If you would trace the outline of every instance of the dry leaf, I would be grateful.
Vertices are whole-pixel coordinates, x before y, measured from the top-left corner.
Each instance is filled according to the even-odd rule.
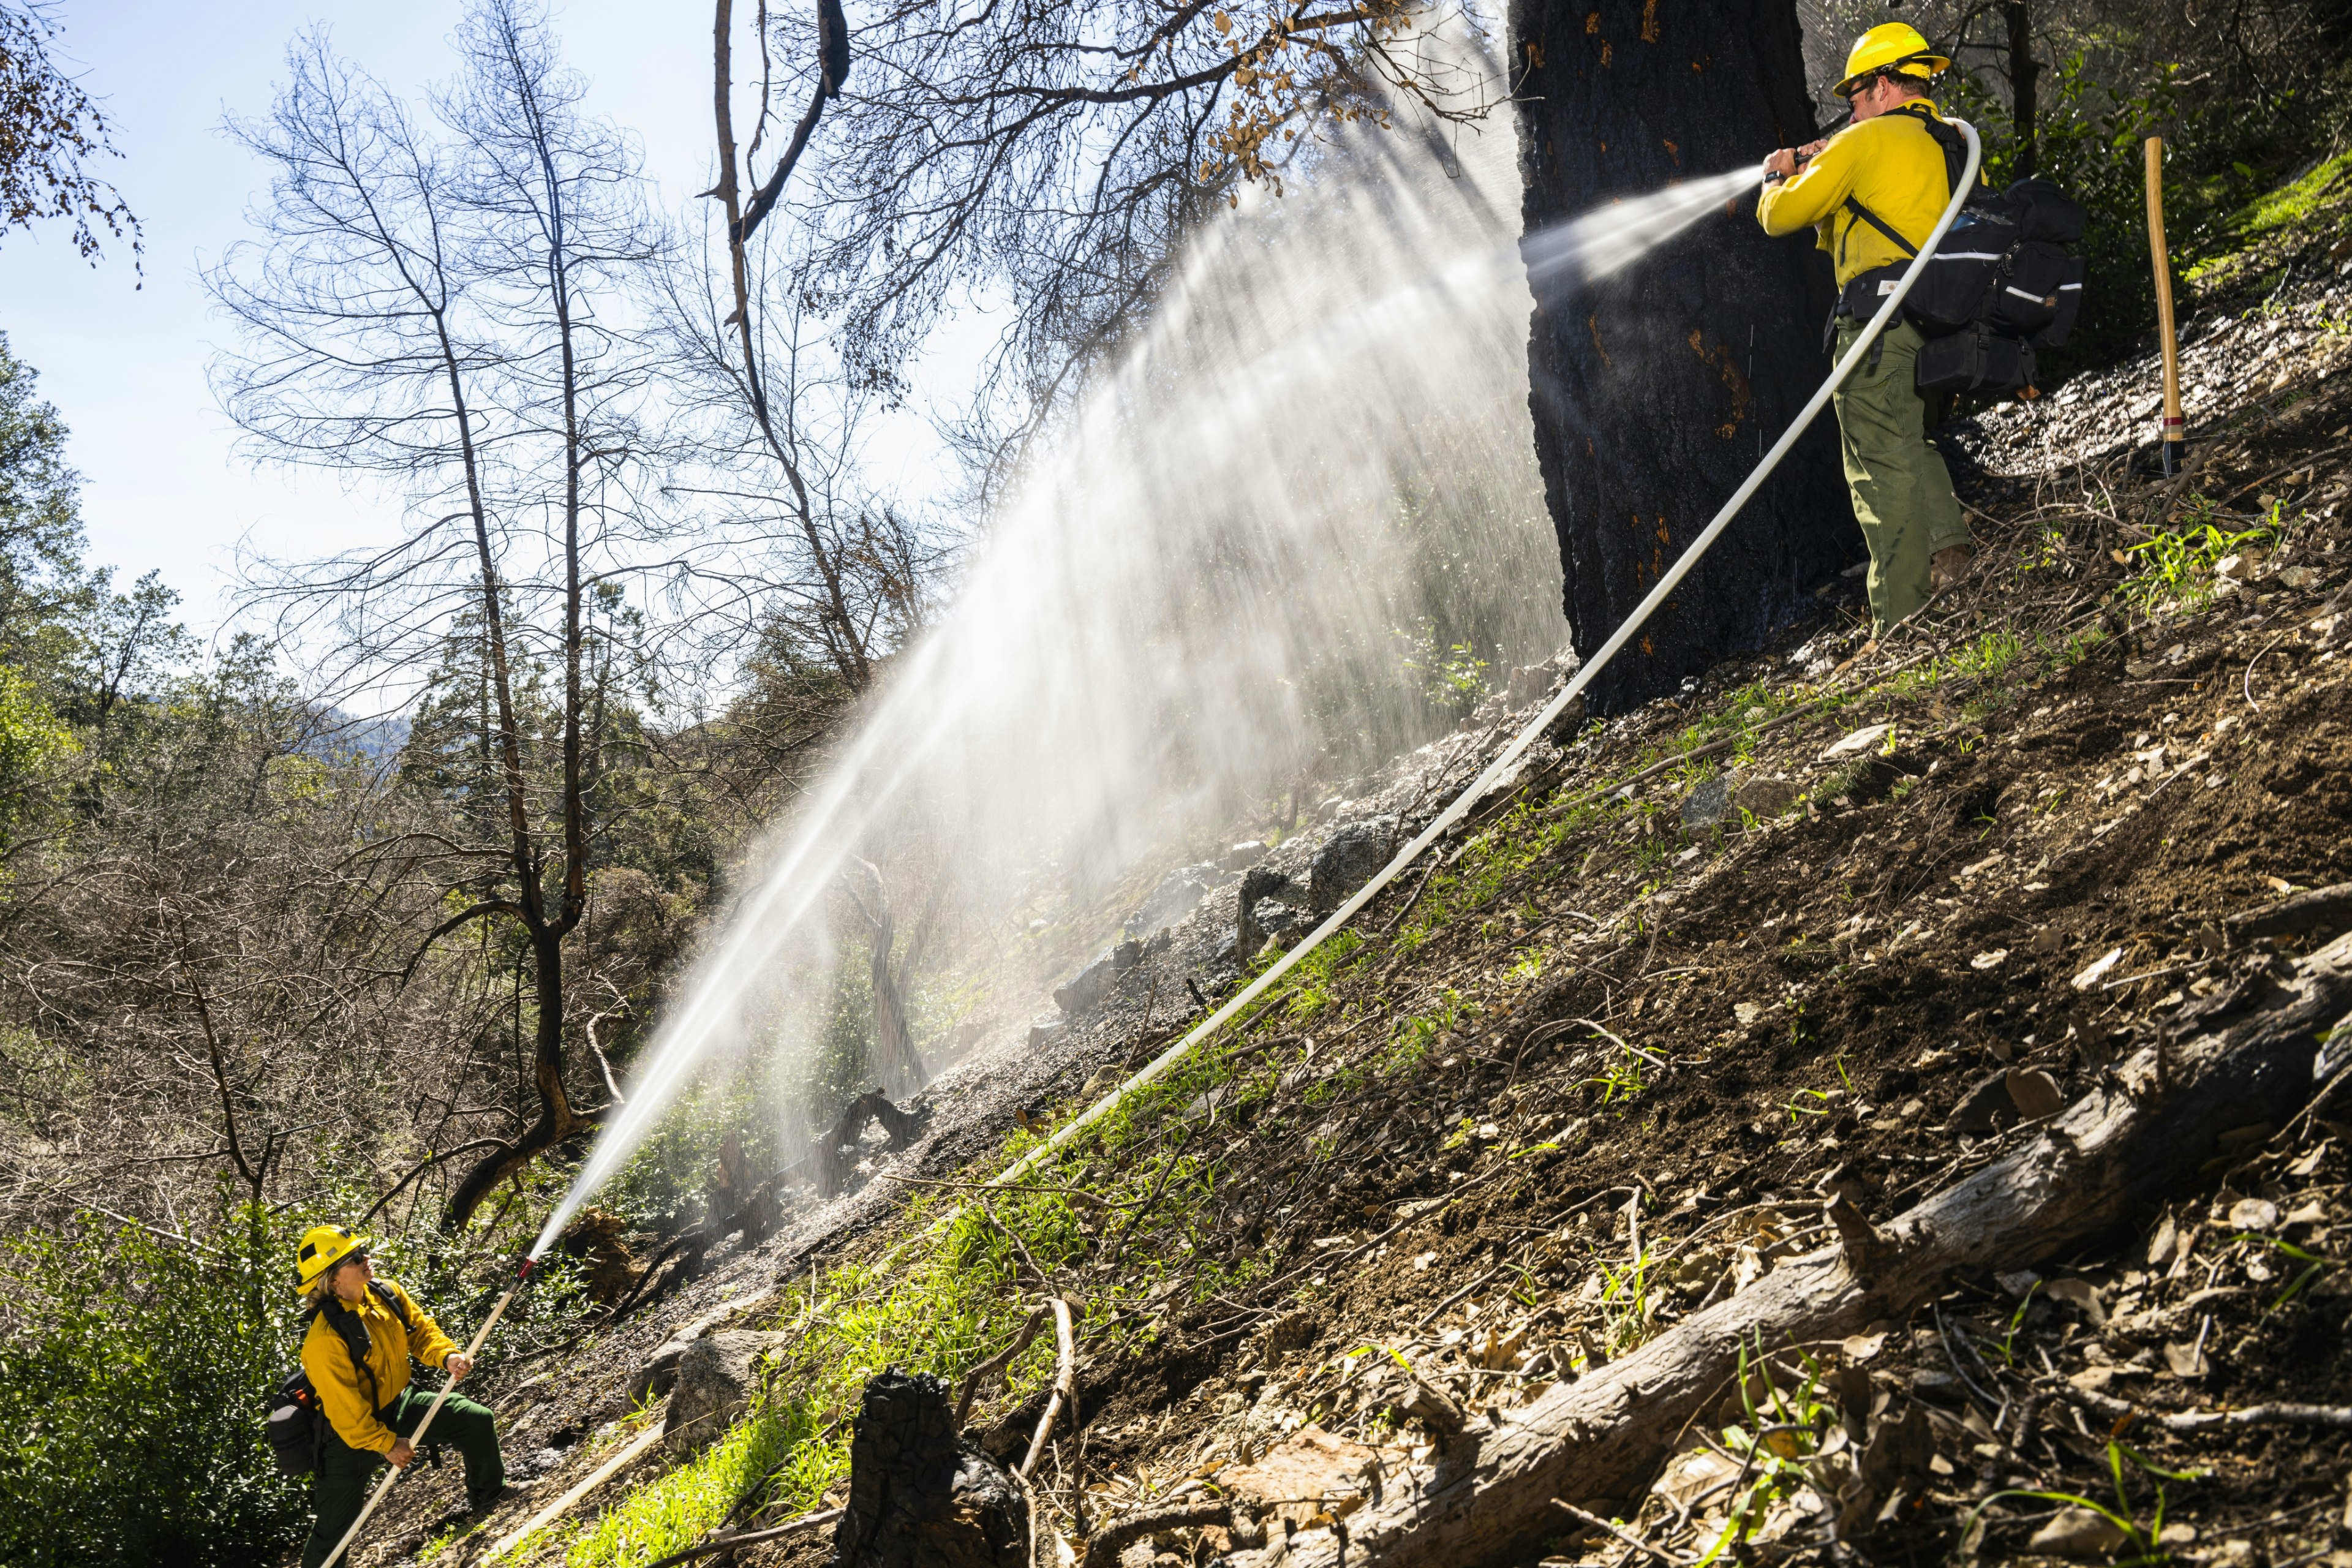
[[[2005,1075],[2008,1090],[2021,1117],[2030,1121],[2053,1115],[2063,1108],[2064,1100],[2053,1079],[2047,1073],[2036,1068],[2012,1068]]]
[[[2081,1558],[2109,1556],[2128,1539],[2127,1532],[2112,1520],[2092,1509],[2070,1505],[2043,1525],[2028,1542],[2029,1551]]]
[[[2229,1209],[2226,1223],[2236,1230],[2244,1231],[2266,1232],[2276,1228],[2279,1219],[2279,1211],[2276,1205],[2265,1199],[2249,1197],[2239,1201]]]
[[[2087,990],[2100,982],[2119,963],[2124,954],[2124,949],[2116,946],[2074,975],[2073,984],[2075,989]]]
[[[2094,1329],[2104,1328],[2109,1315],[2100,1293],[2090,1282],[2078,1279],[2064,1279],[2049,1281],[2044,1288],[2044,1294],[2075,1308],[2083,1313]]]

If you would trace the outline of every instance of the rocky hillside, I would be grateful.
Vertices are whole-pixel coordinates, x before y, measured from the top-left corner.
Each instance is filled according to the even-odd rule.
[[[505,1370],[499,1409],[531,1488],[485,1522],[448,1519],[454,1469],[407,1485],[359,1562],[645,1563],[743,1531],[805,1526],[730,1548],[734,1562],[814,1563],[874,1517],[868,1496],[840,1526],[861,1396],[886,1368],[937,1375],[963,1411],[968,1532],[1034,1528],[1033,1545],[979,1544],[971,1562],[1240,1563],[2156,1558],[2275,1564],[2326,1560],[2343,1527],[2352,1400],[2339,1021],[2352,1015],[2352,717],[2347,350],[2352,293],[2326,275],[2207,310],[2188,332],[2193,461],[2169,480],[2153,468],[2153,364],[2132,362],[1957,432],[1982,549],[1973,578],[1875,646],[1864,643],[1851,580],[1823,585],[1819,619],[1769,653],[1632,716],[1558,733],[1451,840],[1179,1068],[1008,1186],[979,1185],[1157,1051],[1461,789],[1558,676],[1535,670],[1470,729],[1327,802],[1311,831],[1172,876],[1018,1048],[964,1064],[887,1137],[868,1127],[838,1196],[773,1187],[744,1233],[658,1262],[625,1310],[557,1359]]]

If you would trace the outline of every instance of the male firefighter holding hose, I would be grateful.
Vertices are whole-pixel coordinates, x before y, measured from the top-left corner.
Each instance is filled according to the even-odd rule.
[[[299,1356],[329,1427],[318,1458],[315,1489],[316,1520],[302,1555],[303,1568],[317,1568],[336,1547],[363,1507],[380,1459],[403,1468],[415,1457],[409,1439],[431,1402],[430,1394],[410,1387],[410,1358],[446,1370],[453,1384],[472,1370],[472,1362],[398,1284],[374,1278],[366,1238],[340,1226],[320,1226],[305,1234],[295,1264],[298,1289],[313,1310]],[[428,1437],[455,1447],[463,1457],[470,1507],[481,1512],[506,1491],[503,1464],[491,1410],[452,1394],[434,1419]]]
[[[1832,258],[1840,291],[1834,326],[1835,353],[1843,358],[1948,205],[1958,167],[1948,159],[1947,143],[1959,138],[1941,119],[1927,94],[1927,80],[1951,65],[1907,24],[1889,23],[1873,28],[1854,44],[1836,91],[1851,103],[1853,123],[1828,139],[1771,154],[1757,215],[1767,234],[1781,237],[1812,225]],[[1915,384],[1915,363],[1924,341],[1916,326],[1900,321],[1885,331],[1868,359],[1834,394],[1844,472],[1871,556],[1868,593],[1877,632],[1907,616],[1967,571],[1973,545],[1945,464],[1925,435],[1926,405]]]

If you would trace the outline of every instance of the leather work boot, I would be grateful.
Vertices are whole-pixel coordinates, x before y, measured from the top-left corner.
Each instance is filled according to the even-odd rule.
[[[1931,594],[1938,594],[1967,576],[1973,558],[1973,546],[1957,545],[1936,552],[1931,559]]]

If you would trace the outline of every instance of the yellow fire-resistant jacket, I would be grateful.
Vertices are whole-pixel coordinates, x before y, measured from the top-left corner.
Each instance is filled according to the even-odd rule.
[[[378,1409],[390,1404],[410,1382],[410,1357],[438,1368],[457,1347],[395,1281],[378,1280],[394,1293],[416,1331],[413,1339],[397,1318],[371,1290],[358,1305],[345,1304],[362,1320],[369,1335],[368,1364],[373,1373],[374,1404],[371,1405],[368,1379],[355,1367],[344,1339],[321,1313],[313,1319],[301,1346],[300,1362],[319,1396],[320,1406],[338,1436],[352,1448],[384,1453],[394,1447],[397,1436],[375,1416]]]
[[[1929,100],[1919,99],[1843,130],[1793,177],[1764,185],[1756,215],[1768,234],[1783,237],[1811,224],[1818,229],[1820,248],[1832,252],[1837,283],[1841,288],[1864,272],[1909,259],[1875,228],[1843,205],[1851,195],[1916,247],[1925,240],[1952,196],[1943,149],[1919,121],[1923,115],[1942,119]]]

